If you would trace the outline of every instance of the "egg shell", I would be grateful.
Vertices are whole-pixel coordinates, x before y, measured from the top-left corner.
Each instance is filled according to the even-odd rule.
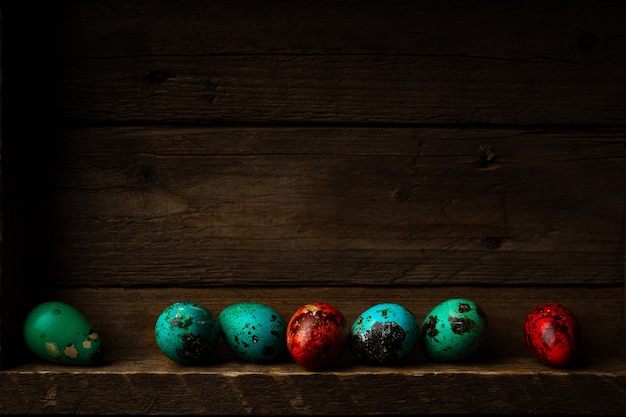
[[[102,362],[105,350],[100,336],[85,316],[77,309],[71,305],[60,301],[48,301],[38,305],[31,310],[24,321],[23,330],[24,339],[29,349],[37,356],[48,361],[68,365],[96,365]]]
[[[358,316],[351,327],[351,335],[349,345],[349,349],[353,356],[365,363],[376,365],[384,365],[396,363],[410,353],[417,346],[420,328],[418,321],[412,312],[402,305],[394,303],[380,303],[369,308]]]
[[[245,302],[231,305],[222,310],[218,316],[221,336],[225,342],[239,357],[252,362],[274,362],[283,356],[286,352],[286,323],[279,313],[271,307],[261,303]]]
[[[314,369],[327,367],[340,357],[346,349],[348,344],[350,331],[345,317],[342,312],[331,304],[314,302],[302,306],[294,313],[288,322],[286,336],[288,350],[294,360],[303,367]]]
[[[477,352],[486,340],[488,325],[487,318],[484,312],[477,304],[470,300],[462,298],[452,298],[441,303],[431,310],[422,323],[420,337],[420,347],[425,356],[435,362],[452,362],[467,358]]]
[[[529,312],[523,326],[523,331],[527,347],[533,356],[545,364],[556,367],[562,367],[572,364],[580,355],[580,349],[582,338],[582,330],[579,320],[571,310],[563,305],[556,303],[545,303],[536,306]]]
[[[156,321],[154,330],[157,345],[166,356],[177,363],[189,365],[205,363],[209,360],[219,341],[219,323],[213,314],[203,306],[191,301],[180,301],[166,307],[158,317]]]

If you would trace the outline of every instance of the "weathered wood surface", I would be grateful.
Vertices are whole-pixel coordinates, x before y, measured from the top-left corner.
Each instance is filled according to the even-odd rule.
[[[3,2],[3,175],[7,223],[2,268],[2,355],[10,355],[0,375],[0,413],[171,414],[336,414],[401,413],[626,414],[624,266],[626,63],[626,2],[453,2],[440,7],[431,2],[337,2],[237,1],[97,0],[43,3],[35,9],[27,2]],[[397,369],[364,367],[345,355],[335,370],[311,374],[288,361],[267,368],[241,363],[226,355],[210,368],[177,368],[158,352],[151,331],[156,315],[170,302],[193,297],[217,312],[230,303],[252,298],[275,305],[285,316],[315,296],[338,304],[351,319],[375,301],[401,301],[422,317],[436,302],[458,294],[477,299],[489,313],[492,332],[483,352],[470,362],[441,366],[424,362],[418,351]],[[78,305],[102,330],[110,348],[106,366],[90,369],[70,369],[41,363],[25,356],[19,326],[30,305],[53,296]],[[586,359],[580,368],[549,370],[530,358],[520,340],[521,320],[532,304],[558,300],[573,308],[584,322]]]
[[[484,371],[474,369],[458,371],[431,366],[416,370],[381,369],[375,370],[360,367],[347,372],[304,372],[291,366],[261,368],[233,367],[212,369],[166,370],[136,372],[132,363],[106,370],[56,368],[45,372],[11,371],[0,373],[0,401],[7,414],[51,414],[222,415],[337,415],[400,414],[404,415],[427,414],[434,415],[469,414],[560,415],[624,415],[626,411],[626,398],[623,394],[626,378],[625,362],[613,360],[603,364],[611,370],[595,372],[562,372],[532,366],[525,371],[500,372],[498,368]],[[527,366],[527,360],[518,365]]]
[[[58,78],[58,118],[66,123],[251,123],[348,123],[361,124],[384,123],[429,124],[586,124],[621,125],[626,107],[626,88],[623,83],[626,62],[607,61],[588,66],[539,57],[521,61],[501,60],[481,57],[380,55],[306,55],[284,56],[268,55],[221,56],[133,57],[91,58],[62,60]]]
[[[454,2],[438,8],[427,2],[327,2],[295,5],[286,1],[241,2],[147,1],[132,2],[99,1],[44,4],[39,17],[26,12],[17,30],[21,42],[38,26],[43,34],[35,43],[16,52],[28,64],[28,84],[45,82],[58,87],[58,118],[68,123],[240,123],[410,123],[587,124],[622,125],[625,111],[626,88],[624,84],[626,39],[622,19],[626,9],[624,2],[530,2],[512,4],[505,2]],[[47,97],[50,93],[34,89],[33,94]]]
[[[130,56],[194,56],[212,54],[381,54],[472,56],[516,60],[543,57],[580,64],[595,64],[606,59],[619,59],[626,42],[620,13],[626,10],[622,1],[553,1],[548,4],[541,1],[511,2],[491,0],[485,1],[448,1],[445,6],[436,6],[427,1],[386,1],[383,5],[375,1],[318,1],[314,7],[307,3],[282,0],[197,2],[193,0],[172,2],[165,0],[138,0],[131,2],[101,0],[86,2],[76,0],[53,3],[47,6],[55,18],[51,23],[61,56],[72,58],[90,57],[99,58]]]
[[[426,2],[386,2],[382,9],[376,2],[321,2],[312,11],[309,5],[280,2],[213,2],[209,5],[192,2],[142,2],[123,5],[100,2],[86,6],[73,3],[61,9],[57,23],[62,72],[61,78],[62,116],[71,120],[121,122],[153,121],[220,122],[253,121],[257,122],[394,123],[473,123],[622,124],[626,89],[622,82],[626,61],[622,52],[626,47],[622,20],[626,5],[618,2],[556,2],[547,7],[542,1],[513,5],[500,2],[454,2],[440,8]]]
[[[506,129],[308,128],[91,128],[64,131],[55,143],[45,186],[52,190],[49,245],[43,250],[51,255],[40,274],[60,285],[289,285],[338,284],[342,285],[463,284],[515,285],[524,284],[623,284],[623,217],[626,199],[626,149],[623,131],[527,130]]]
[[[477,412],[527,414],[623,414],[626,410],[626,398],[622,395],[626,382],[626,362],[617,356],[616,348],[620,343],[620,324],[610,306],[619,309],[623,289],[597,288],[590,292],[584,288],[517,288],[417,287],[382,289],[350,287],[346,288],[278,288],[151,289],[89,288],[54,291],[44,295],[72,303],[84,313],[98,329],[107,346],[106,360],[102,367],[76,369],[32,360],[0,373],[0,409],[6,412],[161,414],[315,414],[423,413],[440,414]],[[411,310],[421,322],[435,304],[455,295],[469,298],[481,305],[488,317],[489,327],[487,342],[476,356],[458,363],[442,364],[428,362],[417,349],[396,366],[381,367],[361,365],[347,351],[334,366],[324,371],[307,371],[287,357],[278,363],[269,365],[251,364],[236,358],[221,341],[213,361],[205,366],[179,366],[160,353],[154,340],[154,323],[160,312],[172,302],[188,299],[201,303],[216,315],[230,303],[246,301],[264,302],[274,307],[287,320],[301,305],[314,300],[329,302],[340,308],[350,323],[366,308],[379,302],[399,302]],[[540,364],[526,350],[521,330],[524,317],[534,305],[549,300],[563,303],[574,311],[583,325],[583,360],[578,366],[568,369],[553,369]],[[374,388],[377,395],[368,395]]]

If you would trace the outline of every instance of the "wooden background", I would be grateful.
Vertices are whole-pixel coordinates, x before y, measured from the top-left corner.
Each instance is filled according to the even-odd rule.
[[[553,2],[453,1],[442,5],[426,1],[348,2],[98,0],[52,2],[39,6],[3,4],[3,177],[2,340],[0,381],[13,387],[0,401],[0,411],[100,413],[102,406],[119,413],[205,413],[217,396],[229,404],[211,413],[404,413],[417,411],[394,387],[399,381],[411,388],[418,382],[411,376],[438,375],[429,394],[467,374],[494,399],[490,407],[468,404],[469,393],[440,410],[424,399],[417,409],[427,413],[465,412],[626,414],[625,313],[624,309],[626,182],[626,4],[618,1],[557,1]],[[283,404],[276,395],[255,393],[255,408],[240,400],[268,374],[283,396],[287,386],[307,387],[302,371],[288,362],[266,371],[250,365],[222,363],[213,372],[231,385],[205,400],[188,393],[179,398],[198,401],[197,408],[181,406],[174,397],[158,406],[149,398],[162,373],[190,384],[206,372],[174,370],[157,351],[151,332],[155,318],[169,303],[193,297],[217,313],[229,303],[250,300],[271,302],[286,318],[301,305],[316,299],[333,301],[351,319],[370,305],[388,300],[405,304],[421,319],[437,302],[460,295],[475,299],[490,316],[490,341],[476,362],[439,369],[416,354],[402,371],[377,371],[357,366],[347,356],[332,382],[348,390],[361,389],[367,379],[378,379],[392,399],[385,407],[370,400],[330,401],[321,394]],[[112,402],[112,394],[94,388],[91,406],[77,393],[50,401],[27,401],[32,396],[45,396],[68,377],[86,382],[93,375],[34,362],[21,344],[21,321],[31,306],[52,296],[76,304],[99,326],[109,342],[110,373],[105,369],[99,383],[113,391],[129,384],[130,402]],[[561,301],[578,313],[584,325],[587,366],[571,374],[551,373],[531,360],[519,335],[524,316],[537,302]],[[531,407],[523,389],[550,394]],[[51,368],[58,383],[42,382]],[[550,395],[567,399],[558,405],[550,404]]]

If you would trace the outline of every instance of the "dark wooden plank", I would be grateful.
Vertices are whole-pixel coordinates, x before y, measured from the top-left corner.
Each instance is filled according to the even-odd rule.
[[[625,103],[623,82],[625,30],[620,18],[626,8],[622,2],[569,2],[512,4],[507,2],[456,3],[448,8],[435,8],[428,2],[357,2],[324,2],[313,10],[308,5],[279,2],[135,2],[126,4],[102,1],[94,2],[65,2],[53,8],[56,18],[42,22],[42,30],[55,34],[41,49],[49,58],[48,66],[57,59],[61,86],[60,113],[65,119],[116,123],[144,121],[226,122],[457,123],[591,123],[622,124]],[[24,10],[25,23],[30,11]]]
[[[464,124],[487,123],[512,124],[587,124],[622,125],[624,120],[626,88],[622,82],[625,64],[618,56],[590,66],[555,60],[549,57],[533,57],[523,60],[500,60],[487,57],[438,55],[415,56],[409,55],[307,55],[285,56],[247,55],[241,56],[214,56],[136,57],[66,60],[59,62],[58,81],[50,80],[58,88],[55,109],[59,118],[67,123],[341,123],[365,124],[378,123]]]
[[[473,370],[458,372],[430,367],[415,371],[393,369],[373,373],[359,370],[342,375],[334,372],[275,371],[269,367],[251,372],[243,372],[239,369],[221,373],[208,368],[200,371],[180,371],[137,373],[118,366],[111,371],[63,369],[39,373],[12,371],[0,373],[2,409],[8,414],[25,414],[224,415],[364,415],[368,414],[401,415],[427,414],[432,415],[468,414],[559,415],[623,415],[626,411],[626,402],[623,390],[626,379],[623,361],[606,363],[614,370],[608,373],[570,372],[548,371],[534,367],[523,373]]]
[[[34,230],[38,241],[45,240],[41,276],[60,285],[290,285],[305,281],[316,285],[489,284],[493,285],[546,284],[623,284],[622,228],[625,199],[626,149],[621,131],[552,131],[548,130],[243,128],[173,129],[66,129],[54,144],[53,165],[45,174],[44,187],[52,191],[48,231]]]
[[[390,54],[477,56],[516,60],[543,57],[585,65],[596,64],[608,58],[618,59],[626,47],[622,19],[626,6],[621,1],[553,1],[549,4],[539,1],[448,1],[445,7],[436,7],[429,1],[387,1],[383,4],[375,1],[317,1],[314,7],[307,3],[280,0],[199,2],[191,0],[172,2],[165,0],[142,0],[129,2],[100,1],[59,1],[50,9],[56,19],[50,19],[62,56],[74,58],[92,57],[233,54]]]
[[[41,298],[59,299],[74,304],[95,324],[108,347],[105,365],[94,368],[72,368],[31,360],[0,373],[0,409],[7,413],[166,414],[225,414],[303,413],[312,414],[414,413],[445,414],[467,412],[529,414],[563,413],[570,414],[622,414],[626,409],[623,391],[626,380],[626,363],[619,353],[621,334],[620,309],[606,306],[619,306],[623,297],[621,288],[556,287],[546,288],[478,288],[456,287],[360,288],[327,288],[306,287],[302,288],[125,289],[121,288],[83,288],[60,290],[39,294]],[[405,305],[421,320],[436,303],[457,296],[473,299],[484,309],[489,321],[489,336],[483,348],[475,357],[459,363],[446,364],[430,363],[417,350],[398,366],[378,367],[359,364],[347,353],[331,368],[324,371],[307,371],[289,359],[270,365],[251,364],[235,358],[221,343],[211,364],[204,366],[178,366],[160,353],[154,341],[153,327],[157,316],[169,303],[190,299],[200,303],[216,314],[232,302],[253,301],[268,303],[287,318],[301,305],[314,300],[329,302],[341,309],[349,322],[371,305],[380,302],[397,302]],[[548,300],[564,303],[575,312],[583,327],[583,361],[573,369],[553,369],[540,364],[525,349],[521,328],[525,315],[534,305]],[[374,385],[378,395],[368,395]]]

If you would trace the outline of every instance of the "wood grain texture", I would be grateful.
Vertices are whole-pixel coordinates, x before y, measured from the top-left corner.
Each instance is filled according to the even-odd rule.
[[[87,128],[65,130],[54,143],[53,166],[47,170],[45,187],[51,189],[49,243],[44,250],[50,259],[41,274],[61,285],[296,285],[412,285],[487,284],[491,285],[552,284],[621,284],[623,280],[622,228],[626,183],[626,149],[621,131],[365,128]]]
[[[584,65],[618,57],[624,48],[623,29],[621,15],[626,8],[621,1],[553,1],[548,5],[540,1],[514,2],[490,1],[450,1],[443,7],[434,7],[430,1],[388,1],[382,6],[377,1],[317,1],[315,9],[306,3],[295,4],[289,1],[223,1],[199,2],[191,0],[172,2],[166,0],[122,2],[99,0],[90,2],[66,1],[48,7],[54,18],[47,24],[52,25],[61,56],[69,58],[96,57],[145,56],[230,54],[394,54],[492,57],[496,59],[524,60],[535,57],[544,57]]]
[[[429,1],[337,2],[146,0],[70,2],[2,2],[2,214],[0,414],[442,414],[626,414],[625,224],[626,212],[626,55],[626,3],[617,1],[453,1],[441,6]],[[416,350],[398,367],[365,367],[346,354],[327,372],[307,372],[288,358],[269,367],[240,362],[221,344],[210,367],[179,367],[161,354],[154,341],[153,322],[166,305],[192,298],[216,313],[231,303],[249,300],[269,303],[286,317],[307,301],[322,300],[338,305],[350,320],[376,302],[394,301],[407,305],[420,319],[438,302],[457,295],[473,299],[487,311],[490,325],[489,340],[476,357],[458,364],[431,364]],[[22,344],[21,325],[29,307],[52,298],[75,304],[100,330],[109,349],[103,367],[69,368],[37,361]],[[526,351],[521,335],[522,320],[533,305],[551,300],[571,307],[583,322],[584,359],[576,368],[554,369],[543,366]]]
[[[381,55],[298,55],[294,56],[254,55],[221,56],[127,57],[71,59],[61,61],[56,87],[58,96],[57,117],[65,123],[333,123],[373,124],[380,123],[429,124],[561,124],[620,125],[623,121],[626,89],[621,81],[624,74],[625,62],[606,61],[590,66],[537,57],[520,61],[500,60],[482,57]]]
[[[428,2],[386,2],[383,11],[376,2],[321,2],[316,9],[287,2],[191,2],[143,1],[125,5],[109,1],[64,3],[50,9],[55,18],[42,23],[54,34],[42,50],[57,67],[60,118],[73,122],[126,123],[183,121],[189,123],[285,122],[346,123],[495,123],[534,124],[622,124],[626,91],[623,86],[625,37],[620,17],[626,8],[621,2],[570,2],[509,4],[500,2],[454,2],[445,8],[435,8]]]
[[[373,371],[360,369],[349,372],[303,372],[287,368],[226,371],[219,369],[149,372],[134,372],[131,363],[129,368],[115,368],[110,372],[86,369],[55,369],[44,372],[12,371],[0,373],[0,382],[5,389],[0,394],[4,408],[9,413],[47,414],[224,415],[311,415],[422,414],[438,415],[486,413],[528,415],[624,415],[626,405],[623,389],[626,379],[623,361],[603,363],[613,371],[592,373],[574,371],[567,374],[535,368],[527,372],[502,373],[496,372],[440,370],[433,367],[411,372],[392,370]]]

